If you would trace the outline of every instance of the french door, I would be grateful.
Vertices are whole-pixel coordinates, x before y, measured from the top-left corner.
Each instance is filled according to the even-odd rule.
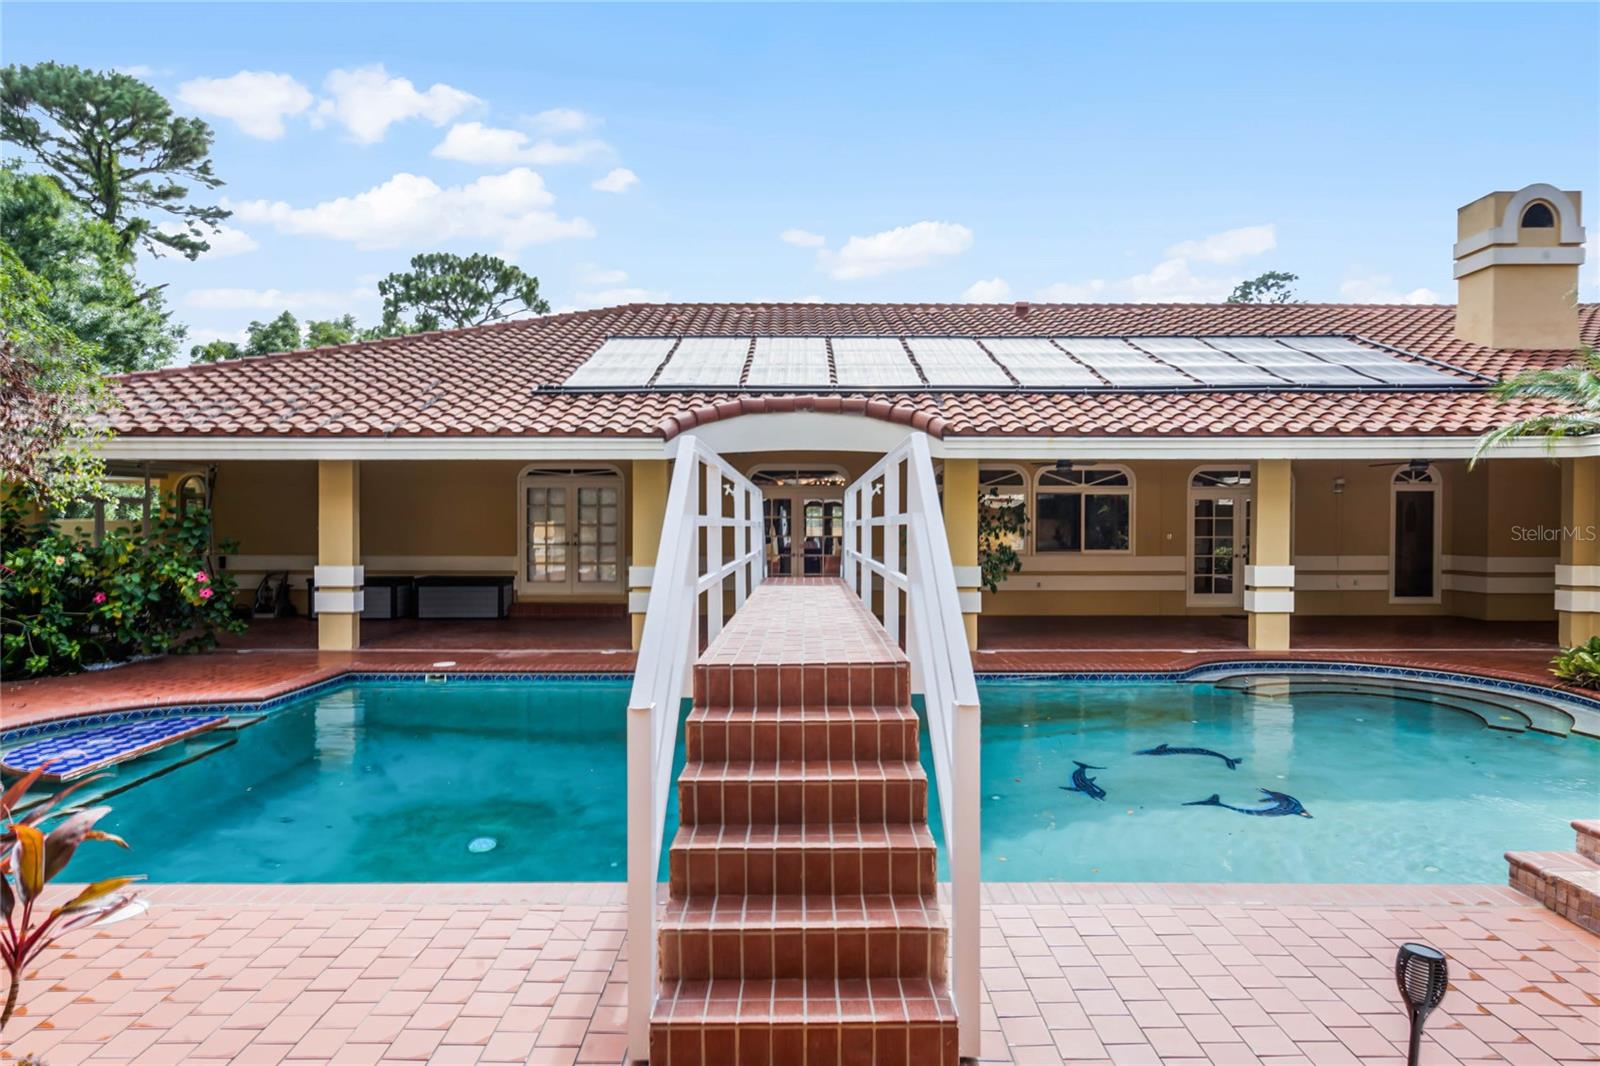
[[[802,490],[764,489],[763,511],[769,576],[835,576],[839,575],[844,529],[844,507],[841,489],[830,486],[812,486]]]
[[[1253,494],[1248,470],[1202,470],[1191,480],[1190,495],[1188,603],[1198,606],[1241,606],[1243,601],[1244,567],[1249,558],[1249,536],[1253,505]]]
[[[523,552],[518,588],[534,595],[573,595],[615,592],[622,587],[624,568],[622,517],[622,479],[614,473],[602,472],[596,475],[568,476],[535,473],[522,478]]]

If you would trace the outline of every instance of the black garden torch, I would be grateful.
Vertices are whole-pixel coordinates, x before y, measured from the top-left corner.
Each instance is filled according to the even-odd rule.
[[[1445,954],[1425,944],[1405,943],[1400,947],[1395,966],[1396,981],[1402,998],[1407,1005],[1411,1023],[1408,1066],[1417,1066],[1419,1061],[1420,1043],[1425,1020],[1444,998],[1448,980],[1448,969]]]

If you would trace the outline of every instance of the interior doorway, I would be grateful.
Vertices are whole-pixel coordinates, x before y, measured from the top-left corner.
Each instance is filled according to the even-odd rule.
[[[751,471],[751,480],[762,488],[765,547],[769,577],[839,576],[844,529],[843,493],[848,481],[843,470],[832,466],[778,466],[766,464]]]

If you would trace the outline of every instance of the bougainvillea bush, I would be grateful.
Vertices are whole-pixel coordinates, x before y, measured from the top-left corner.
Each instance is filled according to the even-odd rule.
[[[0,669],[7,678],[71,673],[99,663],[120,661],[140,655],[207,650],[215,645],[221,632],[241,632],[245,625],[233,616],[235,580],[225,572],[215,572],[207,561],[210,517],[203,508],[191,508],[181,516],[169,507],[152,516],[149,529],[108,530],[98,545],[87,532],[61,531],[12,493],[0,506],[0,650],[4,650]]]

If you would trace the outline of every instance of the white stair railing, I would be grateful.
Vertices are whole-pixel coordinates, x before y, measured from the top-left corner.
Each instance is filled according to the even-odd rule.
[[[952,886],[952,983],[960,1033],[959,1054],[976,1059],[980,1049],[980,706],[926,434],[913,433],[846,490],[842,577],[906,651],[911,666],[913,690],[924,697]]]
[[[708,642],[722,630],[730,583],[735,612],[764,578],[763,501],[761,490],[692,434],[679,438],[629,702],[627,718],[628,898],[628,1030],[630,1059],[648,1058],[650,1017],[657,993],[657,883],[682,700],[692,693],[692,665],[698,656],[701,619],[705,619]],[[731,552],[724,551],[730,530]]]

